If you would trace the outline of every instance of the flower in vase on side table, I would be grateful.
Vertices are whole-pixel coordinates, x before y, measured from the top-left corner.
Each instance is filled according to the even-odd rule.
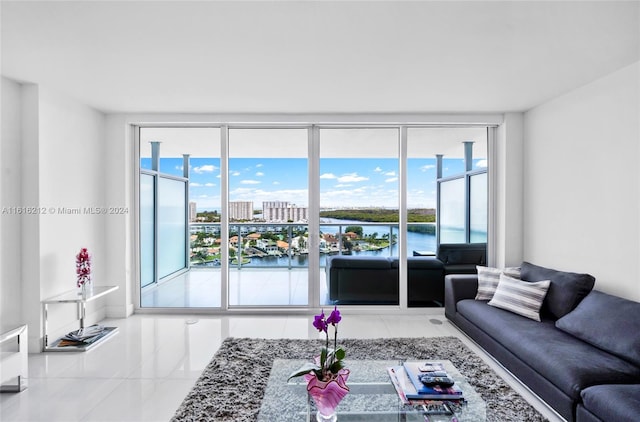
[[[77,287],[81,288],[81,294],[85,296],[89,285],[91,281],[91,258],[88,252],[87,248],[81,248],[80,252],[76,256],[76,265],[77,283]]]
[[[314,401],[318,409],[316,420],[320,422],[337,421],[336,408],[350,390],[346,384],[350,371],[344,367],[345,350],[337,346],[337,327],[342,318],[339,312],[335,306],[329,317],[325,317],[324,311],[314,317],[313,326],[320,332],[325,332],[325,345],[321,350],[320,356],[316,357],[313,362],[309,362],[290,375],[289,379],[299,376],[303,376],[307,382],[307,391]],[[329,347],[329,326],[333,326],[333,348]]]

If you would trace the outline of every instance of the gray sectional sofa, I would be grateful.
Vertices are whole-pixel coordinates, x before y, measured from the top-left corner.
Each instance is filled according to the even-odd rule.
[[[524,262],[521,267],[520,278],[527,282],[551,280],[539,314],[540,322],[491,305],[488,300],[475,300],[479,284],[477,275],[448,275],[445,279],[445,316],[568,421],[587,422],[608,421],[623,422],[640,420],[640,303],[592,290],[595,281],[590,275],[557,271]]]
[[[399,304],[399,261],[397,257],[345,255],[338,255],[327,258],[325,269],[327,286],[330,300],[339,304]],[[486,265],[486,244],[440,244],[436,256],[413,256],[407,258],[408,306],[412,307],[427,306],[444,306],[444,278],[446,274],[457,273],[467,273],[472,274],[476,272],[476,265]]]

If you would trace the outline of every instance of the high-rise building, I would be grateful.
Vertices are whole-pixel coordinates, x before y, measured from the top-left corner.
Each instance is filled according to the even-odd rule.
[[[189,203],[189,221],[191,222],[195,222],[197,218],[196,203],[197,202],[191,201]]]
[[[252,220],[253,216],[253,201],[230,201],[229,204],[229,219],[237,221],[240,220]]]
[[[290,221],[297,222],[308,221],[308,207],[297,207],[294,203],[293,205],[285,201],[270,201],[268,202],[263,202],[263,218],[268,222],[285,222]]]

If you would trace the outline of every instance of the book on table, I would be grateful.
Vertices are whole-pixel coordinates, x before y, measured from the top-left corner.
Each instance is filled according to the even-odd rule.
[[[441,399],[458,399],[463,398],[463,391],[455,384],[449,387],[439,386],[425,386],[420,379],[420,375],[425,375],[437,373],[441,375],[447,376],[444,366],[440,363],[436,362],[412,361],[403,362],[403,367],[409,379],[415,388],[418,395]]]
[[[417,378],[418,373],[415,374],[416,380],[419,384],[417,387],[413,380],[411,373],[407,369],[405,364],[387,368],[388,373],[395,388],[401,400],[406,404],[418,404],[414,401],[425,400],[462,400],[464,397],[462,390],[454,384],[452,387],[425,387]],[[418,361],[416,365],[420,364]]]

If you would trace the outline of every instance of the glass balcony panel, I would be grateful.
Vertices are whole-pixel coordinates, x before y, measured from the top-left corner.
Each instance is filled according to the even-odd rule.
[[[180,270],[186,268],[186,215],[185,204],[186,182],[163,177],[159,177],[158,182],[158,242],[157,246],[158,254],[158,277],[162,278]]]
[[[470,243],[487,243],[488,221],[488,194],[487,173],[481,173],[470,177]]]
[[[140,256],[141,286],[143,287],[153,283],[155,279],[154,268],[154,219],[155,221],[154,202],[154,176],[145,174],[140,174]]]
[[[446,181],[441,183],[439,224],[440,228],[440,243],[466,243],[465,224],[465,178],[459,178]]]

